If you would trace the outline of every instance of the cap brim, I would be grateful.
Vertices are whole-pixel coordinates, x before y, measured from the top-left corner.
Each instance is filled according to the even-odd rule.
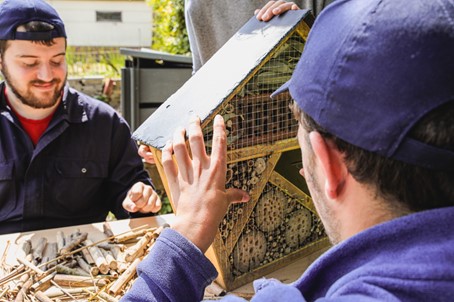
[[[273,98],[274,98],[278,95],[289,90],[290,82],[292,80],[289,80],[285,83],[275,91],[272,93],[270,97]]]

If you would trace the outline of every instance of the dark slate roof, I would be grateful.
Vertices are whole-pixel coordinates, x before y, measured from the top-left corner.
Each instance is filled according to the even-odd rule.
[[[133,134],[133,139],[150,146],[160,149],[164,147],[167,141],[172,139],[174,131],[179,127],[186,128],[192,116],[199,116],[202,122],[211,117],[216,110],[224,101],[229,99],[237,89],[243,85],[250,74],[254,72],[273,49],[279,46],[280,42],[300,24],[309,14],[308,10],[289,11],[282,15],[275,17],[270,22],[262,22],[253,17],[208,61],[177,91],[164,102]]]

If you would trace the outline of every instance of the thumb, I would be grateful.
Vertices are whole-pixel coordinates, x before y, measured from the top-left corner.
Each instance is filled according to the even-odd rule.
[[[230,203],[235,203],[248,202],[250,199],[250,197],[248,193],[242,190],[234,188],[230,188],[226,190],[227,199],[229,202]]]
[[[138,182],[133,185],[128,194],[128,196],[132,201],[136,201],[140,198],[142,197],[143,192],[144,188],[144,184],[142,182]]]

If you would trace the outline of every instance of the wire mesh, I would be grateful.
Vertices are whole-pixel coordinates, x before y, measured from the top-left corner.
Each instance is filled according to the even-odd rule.
[[[229,153],[241,154],[227,165],[226,188],[238,188],[248,192],[253,199],[246,204],[232,204],[219,227],[219,235],[214,243],[214,248],[222,262],[227,265],[232,279],[252,272],[257,268],[273,263],[324,237],[323,227],[314,211],[305,206],[311,198],[302,192],[298,195],[292,194],[270,182],[274,167],[287,146],[286,141],[293,140],[293,145],[297,147],[296,138],[298,124],[288,106],[293,101],[287,92],[273,99],[269,95],[289,79],[304,48],[304,39],[295,33],[286,42],[282,44],[270,58],[230,100],[222,105],[219,114],[224,117],[227,133],[227,148]],[[207,144],[207,153],[211,153],[212,127],[208,124],[204,129],[204,137]]]

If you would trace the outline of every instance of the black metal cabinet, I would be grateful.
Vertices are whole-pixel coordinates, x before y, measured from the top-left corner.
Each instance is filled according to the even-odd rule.
[[[139,50],[131,49],[120,49],[120,53],[127,56],[124,67],[121,72],[121,111],[123,116],[127,121],[133,131],[147,119],[153,112],[188,80],[192,74],[192,59],[190,56],[176,55],[154,51],[149,49],[143,49]]]

